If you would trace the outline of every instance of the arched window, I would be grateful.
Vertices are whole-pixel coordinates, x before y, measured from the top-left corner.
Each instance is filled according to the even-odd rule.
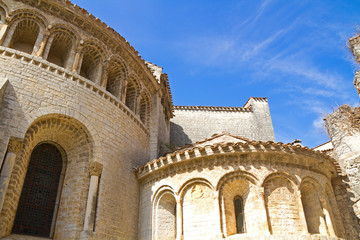
[[[55,205],[58,200],[60,178],[63,166],[61,153],[53,144],[44,143],[35,147],[31,155],[29,164],[24,183],[18,207],[15,220],[12,231],[14,233],[45,237],[51,237],[56,215]]]
[[[236,196],[234,199],[234,203],[235,215],[236,225],[237,233],[245,233],[245,228],[244,213],[244,209],[243,200],[240,196]]]
[[[50,37],[49,41],[51,44],[48,54],[48,56],[43,56],[49,61],[62,67],[67,67],[68,63],[68,61],[70,57],[74,42],[74,38],[75,38],[72,33],[62,29],[57,32],[56,32]]]
[[[101,77],[100,75],[101,73],[101,64],[102,62],[101,53],[98,48],[92,45],[86,45],[82,50],[82,54],[83,54],[81,66],[80,71],[80,75],[92,81],[93,82],[98,82]]]
[[[149,118],[150,106],[149,99],[148,95],[144,92],[141,94],[140,103],[140,110],[139,112],[141,121],[146,125],[144,126],[149,126]]]
[[[132,110],[134,113],[136,109],[137,99],[139,92],[139,87],[137,83],[134,79],[130,79],[127,85],[125,101],[126,106],[131,110]]]
[[[40,31],[39,25],[34,21],[29,19],[24,19],[17,24],[9,46],[11,48],[25,52],[29,54],[31,54],[33,50],[35,44],[39,33]]]
[[[121,62],[113,60],[109,62],[108,75],[107,81],[106,90],[116,97],[120,98],[120,92],[123,81],[125,81],[126,72],[125,68],[121,63]]]

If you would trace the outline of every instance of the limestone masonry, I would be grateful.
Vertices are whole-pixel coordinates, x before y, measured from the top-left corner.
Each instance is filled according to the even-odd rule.
[[[331,141],[314,149],[303,147],[298,141],[291,144],[276,143],[267,98],[252,97],[241,107],[174,106],[167,76],[161,67],[141,59],[137,52],[123,37],[82,8],[66,0],[0,0],[0,239],[109,239],[140,240],[279,239],[305,240],[310,239],[359,239],[360,197],[360,109],[343,106],[325,119]],[[350,47],[358,62],[360,58],[360,36],[350,39]],[[360,86],[357,72],[354,83],[359,92]]]

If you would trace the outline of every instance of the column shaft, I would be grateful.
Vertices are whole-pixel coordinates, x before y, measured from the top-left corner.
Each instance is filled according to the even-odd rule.
[[[10,177],[13,169],[16,158],[16,154],[12,152],[8,152],[6,155],[3,167],[1,170],[0,177],[0,212],[1,212],[5,198],[5,197],[8,187],[10,181]]]

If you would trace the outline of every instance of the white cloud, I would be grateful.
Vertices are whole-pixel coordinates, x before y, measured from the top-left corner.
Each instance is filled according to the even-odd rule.
[[[319,118],[318,116],[315,120],[314,119],[312,124],[315,129],[316,132],[325,133],[326,133],[326,129],[324,119],[323,121],[324,116],[319,116]]]

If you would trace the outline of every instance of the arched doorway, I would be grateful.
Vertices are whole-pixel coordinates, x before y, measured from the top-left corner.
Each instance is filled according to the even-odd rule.
[[[34,148],[31,155],[21,195],[12,232],[14,233],[46,237],[50,237],[52,234],[57,210],[55,206],[58,201],[59,195],[59,188],[61,180],[61,175],[63,168],[63,158],[58,148],[52,144],[46,143],[41,143]]]

